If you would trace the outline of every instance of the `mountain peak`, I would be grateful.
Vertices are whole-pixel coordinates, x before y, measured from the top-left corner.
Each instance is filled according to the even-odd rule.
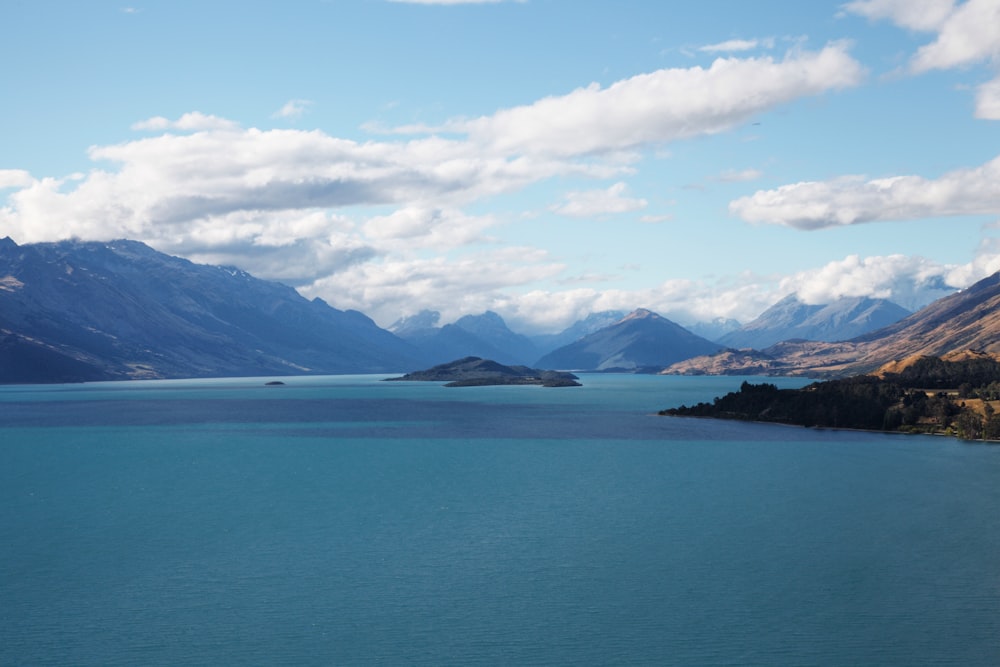
[[[637,308],[622,319],[621,322],[624,322],[632,320],[649,319],[662,319],[662,317],[656,313],[645,308]]]

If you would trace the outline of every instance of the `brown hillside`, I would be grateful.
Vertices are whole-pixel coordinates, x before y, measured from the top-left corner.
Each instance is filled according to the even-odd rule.
[[[900,369],[920,356],[948,356],[958,354],[984,354],[1000,358],[1000,272],[960,292],[944,297],[894,324],[846,342],[834,343],[787,341],[763,350],[768,358],[771,373],[793,375],[842,375],[873,372],[893,362]],[[710,356],[691,359],[666,369],[667,373],[731,373],[739,371],[718,369],[726,364]]]

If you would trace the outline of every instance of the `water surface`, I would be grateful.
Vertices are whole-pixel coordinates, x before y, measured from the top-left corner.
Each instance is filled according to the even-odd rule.
[[[1000,655],[1000,448],[941,438],[897,436],[653,416],[656,410],[733,391],[743,379],[584,375],[581,388],[497,387],[450,389],[428,383],[386,383],[373,376],[286,378],[284,387],[263,387],[265,379],[109,383],[0,389],[0,665],[357,664],[996,665]]]

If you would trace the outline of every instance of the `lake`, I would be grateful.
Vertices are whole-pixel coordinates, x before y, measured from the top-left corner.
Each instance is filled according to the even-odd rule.
[[[0,387],[0,664],[6,665],[949,665],[1000,665],[1000,447],[937,437],[889,435],[655,416],[658,409],[701,401],[737,388],[744,378],[584,374],[582,388],[490,387],[452,389],[429,383],[387,383],[378,376],[283,377],[284,387],[265,387],[266,378]],[[801,380],[769,380],[783,386],[800,386]]]

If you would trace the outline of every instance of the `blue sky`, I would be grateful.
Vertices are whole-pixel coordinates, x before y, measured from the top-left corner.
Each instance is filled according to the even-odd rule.
[[[698,2],[535,0],[486,2],[369,0],[72,2],[6,0],[0,4],[5,101],[0,107],[0,230],[19,243],[55,240],[133,238],[194,261],[235,265],[345,308],[360,309],[383,325],[426,308],[441,311],[443,322],[491,308],[519,330],[557,330],[595,310],[647,307],[684,324],[724,317],[748,321],[789,292],[813,304],[858,295],[888,297],[911,309],[1000,269],[1000,0],[710,1]]]

